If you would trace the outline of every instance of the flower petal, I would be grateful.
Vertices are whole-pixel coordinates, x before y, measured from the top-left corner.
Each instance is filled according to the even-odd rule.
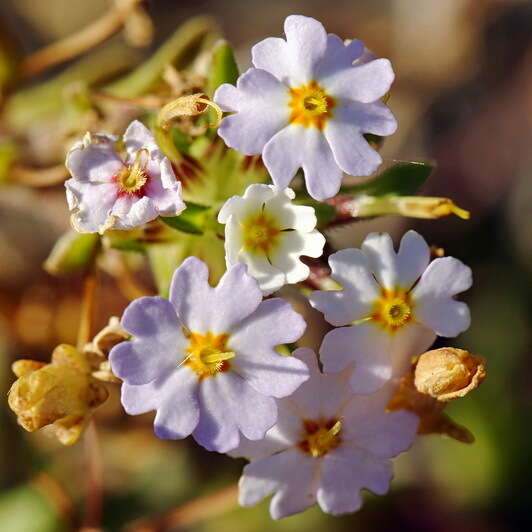
[[[213,100],[217,103],[225,102],[227,108],[238,112],[224,118],[218,132],[228,146],[248,155],[258,154],[262,152],[265,145],[277,132],[287,124],[290,110],[288,106],[289,90],[272,75],[264,70],[251,68],[239,77],[237,84],[237,91],[227,90],[223,84],[216,92]],[[235,101],[230,101],[232,96]]]
[[[384,96],[389,90],[395,76],[391,64],[389,60],[381,58],[347,68],[337,70],[331,74],[326,78],[321,78],[318,80],[326,89],[328,93],[337,98],[352,100],[356,102],[367,103],[375,102]]]
[[[127,307],[121,321],[121,325],[126,331],[135,336],[133,340],[120,343],[111,350],[109,358],[114,374],[130,384],[145,384],[164,375],[178,364],[182,358],[186,342],[174,308],[168,300],[160,297],[143,297],[135,300]]]
[[[277,418],[277,407],[273,399],[259,393],[249,386],[244,379],[232,372],[227,372],[202,380],[199,393],[201,408],[200,421],[193,434],[196,441],[209,450],[213,450],[224,453],[236,448],[240,441],[239,430],[249,439],[257,440],[263,438],[265,434],[274,424]]]
[[[296,449],[289,449],[278,454],[260,459],[245,466],[240,482],[239,503],[243,506],[252,506],[270,494],[275,493],[270,505],[270,511],[272,518],[277,519],[303,511],[315,503],[316,477],[318,462],[310,456]]]
[[[175,272],[170,289],[170,300],[175,307],[180,318],[185,326],[192,331],[201,333],[210,331],[215,334],[229,333],[242,320],[251,314],[258,306],[262,298],[262,293],[256,280],[246,273],[246,265],[238,264],[229,268],[215,289],[208,284],[208,268],[203,262],[195,257],[188,257]]]
[[[316,75],[317,80],[325,79],[339,71],[350,68],[355,60],[361,57],[364,51],[364,44],[359,40],[354,39],[347,44],[335,34],[328,34],[327,39],[327,48],[323,58],[319,65]]]
[[[392,368],[390,348],[391,342],[390,335],[371,323],[364,323],[355,326],[338,328],[327,333],[320,348],[320,355],[325,373],[342,371],[349,365],[355,363],[350,379],[351,390],[359,394],[367,394],[375,392],[383,386],[392,376]]]
[[[228,342],[228,347],[237,354],[231,362],[237,373],[247,380],[251,386],[260,392],[275,397],[282,397],[292,394],[309,376],[308,368],[302,361],[290,356],[283,356],[273,349],[280,344],[295,342],[303,334],[306,325],[302,317],[291,308],[290,304],[278,298],[264,300],[255,311],[235,329]]]
[[[289,82],[290,73],[292,69],[287,42],[281,38],[270,37],[259,42],[252,47],[252,62],[255,67],[267,71],[285,84]]]
[[[397,284],[397,258],[391,236],[387,233],[369,233],[366,237],[362,244],[361,248],[363,252],[368,258],[369,266],[381,286],[389,290],[393,290]]]
[[[322,312],[328,322],[336,326],[345,325],[370,315],[373,303],[379,297],[379,288],[371,273],[366,255],[357,249],[345,249],[332,254],[329,258],[329,262],[332,272],[332,278],[343,285],[343,290],[319,291],[313,292],[310,297],[310,302],[312,306]]]
[[[363,450],[352,449],[345,446],[341,446],[326,454],[322,460],[320,484],[317,493],[317,500],[323,511],[335,515],[353,512],[359,509],[363,503],[359,490],[366,488],[377,494],[384,494],[388,490],[390,481],[392,477],[391,461],[379,459]]]
[[[437,258],[430,264],[423,274],[419,282],[412,292],[412,300],[415,306],[416,319],[432,329],[440,336],[452,337],[456,336],[468,328],[470,324],[470,314],[467,304],[453,300],[453,296],[468,289],[472,283],[471,269],[453,257]]]
[[[397,273],[396,281],[398,285],[405,289],[410,289],[415,282],[419,279],[428,266],[430,259],[430,249],[423,237],[411,229],[402,237],[396,263]]]
[[[313,80],[318,66],[324,55],[327,47],[327,35],[323,26],[320,22],[312,18],[299,15],[290,15],[285,19],[284,28],[287,40],[287,54],[291,62],[290,82],[292,86],[307,83]]]
[[[137,151],[144,148],[148,150],[150,153],[155,152],[155,153],[160,152],[159,148],[151,131],[143,124],[139,120],[134,120],[128,126],[123,136],[126,150],[129,156],[133,158],[135,157]]]

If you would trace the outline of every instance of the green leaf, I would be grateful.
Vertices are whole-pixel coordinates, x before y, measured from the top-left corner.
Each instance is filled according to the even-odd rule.
[[[50,254],[44,263],[43,267],[49,273],[57,276],[80,273],[87,270],[91,265],[100,247],[100,236],[97,234],[81,234],[71,230],[61,236],[54,246]]]
[[[210,207],[205,206],[190,202],[187,202],[187,207],[180,215],[173,217],[160,217],[161,220],[167,225],[182,232],[199,235],[203,234],[206,217],[209,213],[206,211],[210,211]]]
[[[339,193],[346,194],[365,194],[375,196],[381,196],[390,194],[403,196],[415,194],[430,176],[434,168],[433,164],[425,162],[401,162],[389,168],[371,180],[362,184],[342,187]]]
[[[238,66],[237,66],[231,46],[225,41],[220,41],[213,50],[211,67],[207,85],[207,94],[211,99],[214,94],[215,90],[221,85],[225,83],[236,84],[239,74]]]

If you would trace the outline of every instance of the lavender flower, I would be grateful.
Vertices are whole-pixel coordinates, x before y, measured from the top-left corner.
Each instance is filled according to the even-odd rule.
[[[192,434],[198,443],[210,450],[226,452],[239,444],[239,433],[252,440],[261,439],[278,417],[274,398],[290,395],[308,378],[308,367],[299,359],[283,356],[274,350],[277,345],[295,341],[304,333],[305,323],[301,316],[294,311],[288,303],[277,298],[264,301],[257,281],[246,273],[246,265],[240,264],[229,268],[215,289],[208,284],[208,267],[196,257],[188,257],[174,273],[169,300],[159,297],[144,297],[131,302],[124,314],[120,325],[134,337],[132,341],[119,344],[111,350],[110,359],[113,372],[124,381],[122,388],[122,403],[127,413],[134,415],[156,409],[155,432],[161,438],[180,439]]]
[[[322,24],[311,18],[293,14],[284,21],[286,38],[266,38],[252,48],[253,67],[240,76],[236,87],[226,83],[219,87],[213,99],[226,111],[236,112],[224,119],[218,131],[227,145],[249,155],[262,153],[263,159],[277,187],[286,188],[300,166],[304,171],[307,188],[311,196],[318,200],[330,198],[338,192],[343,172],[357,176],[367,176],[375,172],[382,161],[381,157],[364,139],[363,134],[390,135],[396,130],[396,121],[389,109],[379,101],[388,91],[394,78],[392,67],[387,59],[373,59],[366,53],[362,41],[354,40],[346,45],[337,35],[327,34]]]
[[[154,219],[158,216],[176,216],[186,207],[181,196],[181,183],[177,181],[170,162],[159,149],[152,134],[144,125],[134,120],[128,127],[124,134],[125,160],[116,152],[117,136],[87,133],[83,140],[74,145],[67,155],[66,165],[73,177],[65,183],[72,224],[77,231],[86,233],[103,232],[108,229],[131,229]]]
[[[388,489],[392,474],[391,458],[404,451],[413,443],[418,423],[418,417],[407,411],[386,412],[388,393],[380,393],[369,396],[356,396],[349,389],[347,372],[334,375],[322,375],[319,371],[315,354],[310,349],[302,348],[295,351],[294,356],[305,362],[311,370],[311,377],[292,396],[278,401],[279,417],[275,426],[268,431],[264,440],[257,442],[243,440],[238,448],[231,452],[231,456],[244,456],[252,461],[244,469],[240,482],[239,503],[244,506],[252,506],[270,494],[274,494],[270,506],[271,517],[277,519],[303,511],[317,502],[324,512],[335,514],[357,511],[362,505],[360,490],[366,488],[377,494],[384,494]]]
[[[310,296],[311,305],[323,312],[327,321],[336,326],[348,326],[335,329],[325,336],[320,350],[325,372],[337,372],[354,363],[350,384],[355,393],[373,393],[395,374],[404,375],[412,357],[423,352],[432,344],[437,336],[454,337],[469,328],[470,314],[466,304],[455,300],[454,296],[468,289],[472,285],[471,269],[453,257],[438,258],[429,263],[430,249],[422,237],[414,231],[408,231],[402,238],[398,254],[394,250],[392,238],[387,234],[372,233],[367,236],[360,249],[344,249],[330,256],[329,261],[332,271],[332,278],[342,285],[343,290],[317,291]]]

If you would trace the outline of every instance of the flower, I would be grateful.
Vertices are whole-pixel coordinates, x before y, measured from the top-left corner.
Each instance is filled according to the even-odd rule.
[[[391,237],[387,234],[372,233],[367,236],[360,249],[345,249],[331,255],[329,259],[333,278],[343,286],[342,290],[316,291],[310,297],[311,304],[323,313],[327,321],[336,326],[349,326],[335,329],[326,335],[320,350],[325,372],[341,371],[347,366],[354,363],[350,386],[357,393],[373,393],[394,375],[403,375],[411,357],[424,351],[432,344],[436,336],[455,337],[470,326],[470,314],[466,303],[455,301],[454,296],[468,289],[472,283],[471,270],[457,259],[450,257],[438,258],[429,263],[430,250],[424,239],[414,231],[408,231],[402,238],[399,251],[395,253]]]
[[[268,294],[277,290],[287,283],[296,283],[307,278],[309,274],[309,268],[299,260],[301,255],[316,257],[321,256],[326,239],[315,228],[317,222],[313,207],[291,204],[296,194],[290,189],[279,190],[270,185],[253,184],[248,187],[243,196],[234,196],[227,200],[219,213],[218,222],[226,224],[225,235],[225,246],[227,267],[240,262],[248,264],[248,272],[259,281],[260,286],[264,293]]]
[[[114,346],[109,356],[113,373],[123,380],[121,400],[127,413],[134,415],[156,409],[155,432],[160,438],[180,439],[192,434],[198,443],[211,450],[225,453],[239,444],[239,432],[251,440],[260,439],[276,421],[277,410],[274,398],[289,395],[308,378],[308,369],[302,361],[290,356],[283,356],[274,350],[277,345],[296,341],[304,333],[305,321],[284,301],[278,298],[262,301],[262,294],[256,280],[246,273],[246,265],[238,264],[229,268],[215,289],[208,284],[208,267],[196,257],[188,257],[174,273],[169,300],[159,297],[142,297],[132,302],[124,313],[120,324],[134,339]]]
[[[137,121],[133,121],[126,130],[123,136],[125,155],[124,161],[116,150],[118,137],[104,134],[86,134],[82,141],[75,144],[67,154],[66,165],[72,175],[65,183],[72,224],[77,231],[86,233],[103,232],[108,229],[131,229],[154,219],[158,216],[176,216],[186,207],[181,196],[181,184],[176,179],[170,162],[159,149],[152,134],[144,125]]]
[[[387,93],[394,78],[392,67],[387,59],[372,59],[366,55],[363,43],[357,39],[345,44],[337,35],[327,34],[321,23],[311,18],[298,15],[292,15],[286,18],[284,26],[286,38],[268,38],[253,46],[252,57],[254,66],[239,77],[236,87],[225,83],[217,89],[213,99],[225,110],[236,113],[224,118],[218,132],[228,146],[250,155],[261,153],[274,182],[280,188],[286,188],[298,169],[302,166],[310,195],[319,201],[329,198],[338,193],[343,172],[357,176],[366,176],[374,173],[382,161],[381,157],[366,141],[363,134],[390,135],[396,130],[396,121],[389,109],[379,100]]]
[[[53,351],[51,363],[47,364],[32,360],[19,360],[14,363],[12,369],[18,378],[10,389],[8,399],[10,408],[17,414],[19,424],[30,433],[48,425],[52,426],[59,441],[65,445],[71,445],[78,440],[95,409],[107,399],[108,393],[105,386],[92,377],[90,365],[85,355],[74,347],[66,344],[61,344]]]
[[[362,505],[360,490],[366,488],[377,494],[384,494],[388,489],[392,474],[391,458],[404,451],[414,442],[418,420],[416,416],[407,411],[386,412],[386,396],[380,393],[369,396],[355,396],[347,385],[348,374],[323,375],[319,371],[315,354],[310,349],[300,348],[292,355],[308,364],[312,376],[291,396],[278,401],[279,417],[275,426],[270,429],[263,440],[258,442],[243,440],[238,448],[231,452],[231,456],[244,456],[252,461],[244,467],[240,483],[239,503],[244,506],[254,505],[270,494],[274,494],[270,506],[271,517],[277,519],[305,510],[317,502],[324,511],[333,515],[357,511]]]

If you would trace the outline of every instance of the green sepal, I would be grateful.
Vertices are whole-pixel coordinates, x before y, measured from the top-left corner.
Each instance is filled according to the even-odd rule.
[[[175,229],[186,233],[199,235],[203,234],[206,221],[206,216],[212,215],[210,207],[205,206],[190,202],[188,202],[185,210],[180,215],[172,217],[160,217],[161,221],[167,225]]]
[[[216,44],[212,53],[212,59],[210,73],[207,82],[207,95],[212,98],[217,88],[224,83],[229,83],[235,85],[239,75],[239,70],[235,60],[232,48],[227,42],[222,40]]]
[[[81,234],[73,230],[69,230],[59,238],[43,265],[44,269],[49,273],[56,276],[68,275],[81,273],[88,270],[92,265],[97,254],[100,249],[100,236],[97,234]]]
[[[352,195],[363,194],[375,196],[394,195],[402,196],[415,194],[430,176],[434,168],[433,164],[426,162],[401,162],[387,169],[377,176],[369,181],[357,185],[345,186],[340,189],[340,194],[348,194]]]

